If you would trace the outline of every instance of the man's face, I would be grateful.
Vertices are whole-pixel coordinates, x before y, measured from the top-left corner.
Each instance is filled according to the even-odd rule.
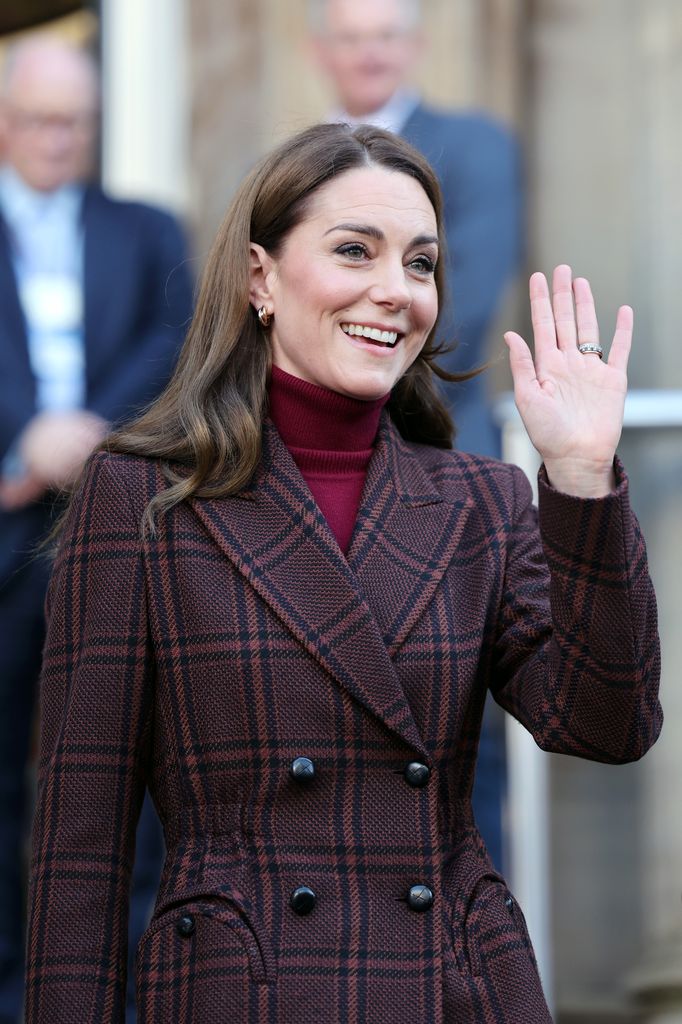
[[[416,28],[410,24],[406,7],[400,0],[328,0],[324,28],[317,40],[318,57],[323,68],[332,81],[338,99],[348,113],[355,117],[371,114],[385,104],[404,82],[412,68],[419,51],[419,37]]]
[[[35,55],[28,57],[14,70],[1,106],[3,157],[29,186],[39,191],[50,192],[68,183],[82,179],[90,169],[96,131],[96,84],[89,68],[78,60],[64,55],[48,54],[44,60],[36,60]]]

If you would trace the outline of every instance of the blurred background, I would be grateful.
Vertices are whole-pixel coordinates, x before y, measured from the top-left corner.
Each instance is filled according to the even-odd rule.
[[[664,657],[663,704],[666,719],[661,740],[641,764],[613,767],[542,754],[541,785],[524,787],[512,773],[513,795],[508,816],[513,877],[540,904],[539,923],[529,914],[531,932],[537,927],[543,971],[559,1023],[682,1022],[682,632],[678,621],[682,565],[682,358],[679,354],[682,313],[682,2],[667,0],[425,0],[424,11],[428,47],[415,80],[425,98],[445,107],[488,111],[509,126],[520,140],[525,168],[527,235],[525,267],[510,290],[489,342],[492,359],[502,350],[500,323],[529,334],[523,297],[527,272],[566,262],[591,281],[606,334],[622,301],[636,308],[636,335],[630,377],[633,390],[659,391],[632,407],[621,450],[632,479],[634,503],[647,536],[660,607]],[[147,200],[172,209],[188,226],[198,271],[232,193],[245,172],[274,142],[324,116],[334,102],[308,54],[305,0],[104,0],[82,4],[52,0],[5,0],[0,7],[0,51],[20,33],[49,28],[95,49],[102,61],[104,86],[100,162],[101,181],[113,195]],[[529,823],[541,848],[538,869],[533,852],[512,838]],[[495,390],[503,393],[509,384],[502,360],[491,369]]]

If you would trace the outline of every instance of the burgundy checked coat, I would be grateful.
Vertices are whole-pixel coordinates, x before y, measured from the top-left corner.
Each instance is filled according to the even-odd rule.
[[[139,1024],[543,1024],[550,1021],[521,910],[488,859],[471,815],[470,798],[485,687],[528,728],[543,748],[608,762],[638,759],[655,740],[660,728],[656,611],[641,534],[628,505],[628,485],[619,466],[617,493],[597,501],[562,496],[541,481],[539,534],[529,485],[518,469],[495,461],[404,443],[384,413],[348,558],[344,558],[275,428],[266,423],[263,461],[251,487],[234,498],[185,502],[161,519],[155,539],[139,539],[143,506],[164,485],[155,461],[98,454],[74,505],[51,586],[48,637],[41,684],[42,730],[28,947],[27,1018],[29,1024],[120,1024],[124,1017],[127,899],[136,818],[146,782],[164,823],[168,854],[153,919],[136,952]],[[303,757],[312,761],[312,777],[296,778],[291,763]]]

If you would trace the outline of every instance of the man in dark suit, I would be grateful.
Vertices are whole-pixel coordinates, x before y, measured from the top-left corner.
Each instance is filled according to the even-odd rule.
[[[447,275],[451,304],[441,317],[441,338],[456,342],[456,349],[439,360],[451,371],[469,370],[486,362],[486,339],[506,287],[520,262],[522,247],[522,208],[519,160],[516,142],[507,129],[486,115],[439,110],[427,106],[407,83],[421,50],[420,0],[310,0],[310,12],[314,46],[319,63],[332,84],[338,105],[329,118],[354,123],[371,123],[400,134],[425,155],[439,176],[444,198],[444,217],[448,248]],[[504,783],[504,737],[501,718],[496,708],[489,708],[482,736],[474,801],[477,818],[494,861],[500,866],[502,859],[501,808]],[[456,446],[467,452],[500,456],[500,437],[492,415],[484,374],[466,383],[445,386],[457,430]]]
[[[164,212],[141,204],[115,201],[86,181],[97,133],[98,73],[87,55],[47,36],[20,45],[8,57],[0,100],[0,137],[5,163],[0,170],[0,547],[0,1024],[14,1023],[20,1013],[22,985],[22,916],[21,853],[26,821],[26,766],[43,637],[43,602],[49,566],[34,551],[53,517],[57,491],[75,480],[86,457],[112,424],[154,398],[167,380],[191,312],[191,290],[183,238],[176,221]],[[140,830],[140,848],[143,856],[154,843],[152,834]]]

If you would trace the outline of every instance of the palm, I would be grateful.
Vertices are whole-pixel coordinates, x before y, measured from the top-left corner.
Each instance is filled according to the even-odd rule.
[[[530,439],[546,463],[570,462],[590,466],[610,466],[620,437],[627,382],[626,369],[632,334],[632,310],[621,306],[608,363],[594,354],[581,354],[577,345],[584,343],[598,344],[599,336],[594,304],[588,282],[583,279],[572,280],[570,267],[560,266],[554,272],[552,302],[544,274],[534,274],[529,282],[534,341],[534,357],[520,335],[511,333],[505,336],[509,347],[516,403]]]

